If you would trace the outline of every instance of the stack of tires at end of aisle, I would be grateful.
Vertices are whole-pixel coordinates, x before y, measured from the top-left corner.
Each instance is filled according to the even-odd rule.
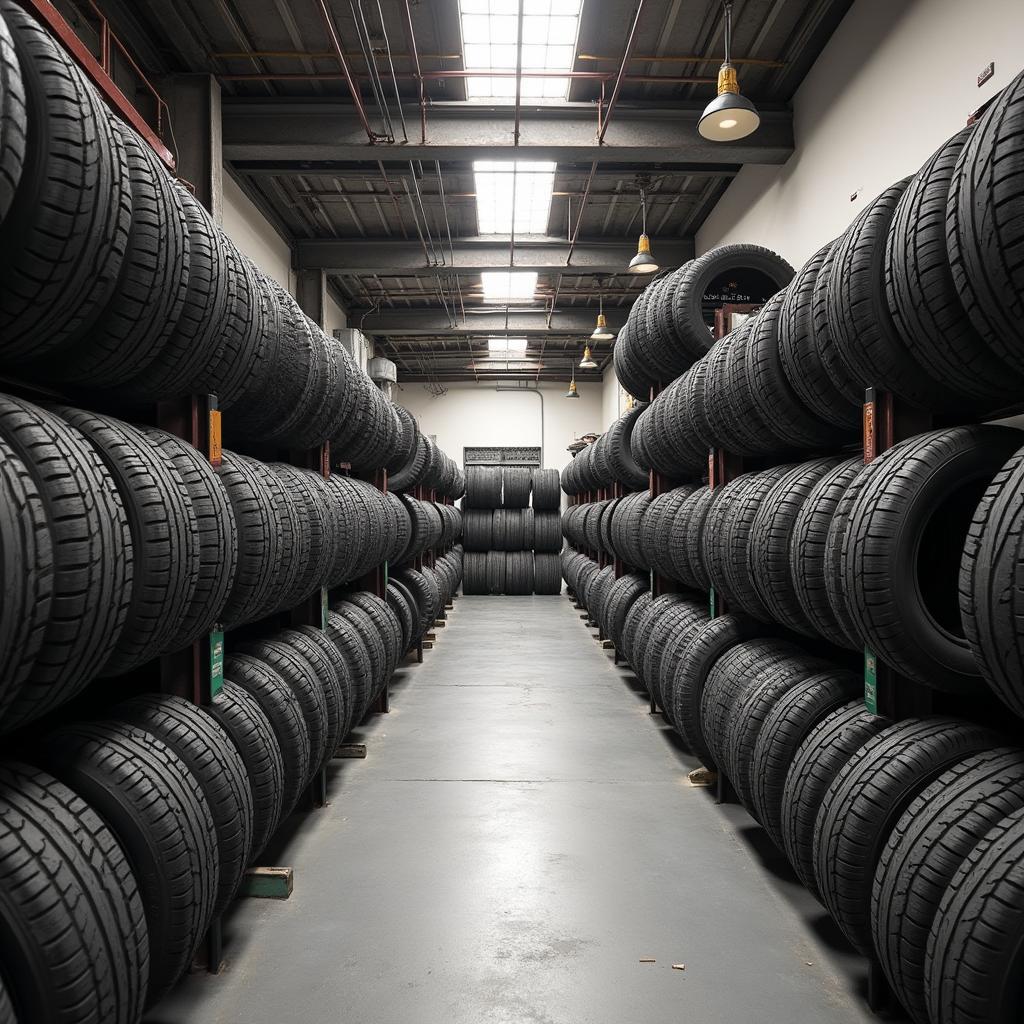
[[[561,593],[559,554],[562,545],[559,474],[557,470],[519,467],[469,467],[466,476],[466,493],[463,501],[465,561],[464,594],[547,595]]]

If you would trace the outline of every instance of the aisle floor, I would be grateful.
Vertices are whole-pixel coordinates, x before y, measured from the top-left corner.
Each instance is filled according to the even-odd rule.
[[[690,786],[685,775],[696,764],[673,743],[671,729],[651,714],[631,672],[614,664],[565,598],[460,598],[423,665],[409,663],[395,675],[391,714],[373,716],[354,738],[367,743],[367,759],[332,762],[329,807],[294,815],[265,862],[294,867],[295,889],[289,901],[241,899],[225,923],[226,967],[219,976],[192,974],[147,1017],[152,1024],[322,1024],[748,1024],[844,1024],[877,1020],[864,1008],[864,963],[846,950],[821,908],[802,890],[761,830],[736,806],[717,806],[710,791]]]

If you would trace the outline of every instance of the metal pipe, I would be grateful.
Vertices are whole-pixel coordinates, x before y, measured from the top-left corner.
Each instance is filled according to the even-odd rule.
[[[410,47],[415,68],[415,73],[419,88],[419,101],[421,116],[421,143],[425,145],[426,137],[426,107],[423,77],[415,39],[409,0],[404,0],[404,11],[406,19],[406,25]]]
[[[359,120],[371,144],[376,142],[377,138],[369,123],[359,90],[354,80],[343,50],[328,7],[327,0],[317,0],[326,29],[334,49],[334,55],[341,67],[343,76],[348,85]]]
[[[398,221],[403,233],[403,237],[408,238],[408,233],[405,227],[403,219],[401,215],[401,207],[398,198],[392,189],[391,184],[383,165],[382,161],[378,160],[377,165],[380,172],[388,194],[392,200]]]
[[[453,274],[458,291],[459,300],[462,313],[463,323],[465,323],[465,305],[462,290],[460,277],[455,271],[455,254],[446,205],[446,201],[440,162],[436,159],[435,168],[438,179],[439,192],[442,205],[449,244]]]
[[[524,0],[519,0],[518,5],[516,62],[515,97],[514,132],[514,147],[518,147],[520,138],[521,93],[522,81],[522,43],[524,19]],[[513,220],[514,218],[514,206],[513,208]]]
[[[637,6],[627,39],[623,56],[616,76],[612,94],[606,107],[597,139],[599,145],[603,143],[605,134],[619,96],[625,73],[626,66],[630,59],[636,39],[636,34],[645,0],[638,0]]]
[[[371,88],[385,127],[386,141],[394,142],[395,134],[381,79],[377,67],[362,6],[362,0],[358,0],[358,4],[353,0],[349,0],[350,10],[356,30],[359,47],[365,54],[364,58],[370,73]]]
[[[403,140],[408,143],[407,127],[392,54],[381,4],[381,0],[377,0],[377,4],[382,33],[394,88],[396,102],[403,130]]]

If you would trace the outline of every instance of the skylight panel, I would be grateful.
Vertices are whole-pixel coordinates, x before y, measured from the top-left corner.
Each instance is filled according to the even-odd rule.
[[[481,234],[511,234],[514,222],[516,234],[544,234],[547,230],[554,181],[555,163],[532,161],[489,161],[473,162],[479,230]]]
[[[518,338],[493,337],[488,339],[488,352],[491,357],[502,357],[521,358],[525,355],[527,348],[527,341],[526,337]]]
[[[534,272],[516,272],[495,271],[480,273],[484,294],[484,302],[491,303],[533,302],[538,274]]]
[[[467,70],[515,72],[517,63],[518,0],[460,0],[464,64]],[[572,71],[575,55],[582,0],[524,0],[522,70],[534,73],[546,71]],[[514,73],[500,77],[471,76],[466,81],[467,94],[470,100],[507,99],[515,97],[516,83]],[[569,79],[562,77],[538,77],[522,77],[521,97],[533,100],[564,100],[568,93]]]

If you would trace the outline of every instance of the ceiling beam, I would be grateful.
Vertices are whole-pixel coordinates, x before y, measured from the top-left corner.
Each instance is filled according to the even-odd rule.
[[[315,162],[340,161],[493,159],[496,150],[513,149],[514,109],[469,103],[430,107],[426,144],[370,144],[350,104],[327,102],[225,98],[223,104],[223,156],[242,171],[279,167],[282,173],[316,169]],[[520,159],[568,162],[627,162],[633,165],[674,164],[783,164],[793,152],[792,112],[762,107],[760,129],[748,138],[730,144],[707,141],[696,132],[702,106],[684,102],[671,110],[617,109],[602,144],[598,145],[593,104],[566,104],[555,107],[523,108],[518,153]],[[419,116],[412,107],[406,118]]]
[[[496,236],[454,238],[454,263],[438,266],[427,266],[423,251],[402,239],[297,240],[295,247],[297,268],[301,270],[319,269],[335,275],[388,275],[403,271],[440,275],[509,270],[510,238]],[[578,241],[573,251],[571,264],[567,264],[569,241],[556,237],[517,236],[513,270],[545,272],[553,270],[564,270],[590,274],[622,274],[636,252],[637,238],[608,238]],[[654,239],[651,246],[663,267],[679,266],[694,257],[694,242],[692,238]]]
[[[507,316],[503,306],[491,311],[467,310],[466,317],[453,327],[445,311],[438,308],[385,310],[377,313],[369,312],[360,328],[365,334],[410,337],[421,335],[442,335],[454,338],[483,334],[497,336],[535,336],[577,334],[589,334],[594,330],[595,310],[585,308],[555,311],[548,324],[548,312],[543,309],[510,311]],[[626,321],[627,309],[605,308],[608,325],[617,331]],[[359,323],[365,310],[354,308],[349,311],[350,322]]]

